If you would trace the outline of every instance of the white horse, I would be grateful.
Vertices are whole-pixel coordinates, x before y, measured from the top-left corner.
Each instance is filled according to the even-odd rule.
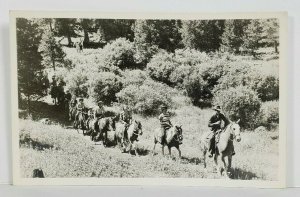
[[[220,132],[218,141],[216,144],[216,152],[214,156],[214,160],[215,166],[219,171],[220,175],[222,175],[222,169],[224,169],[225,175],[228,176],[228,169],[232,168],[231,167],[232,161],[232,155],[234,151],[234,147],[233,142],[235,140],[238,142],[242,141],[241,140],[240,131],[239,120],[236,122],[231,122],[225,129],[225,130]],[[206,168],[206,154],[209,149],[209,142],[210,138],[209,137],[211,133],[212,132],[207,132],[202,135],[200,142],[200,147],[202,151],[203,155],[204,164],[204,168]],[[218,166],[218,156],[220,156],[222,163],[223,161],[223,166]],[[228,163],[226,163],[225,158],[226,156],[228,159]]]

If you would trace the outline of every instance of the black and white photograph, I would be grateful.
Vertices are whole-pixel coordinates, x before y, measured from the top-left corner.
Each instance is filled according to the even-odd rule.
[[[285,97],[286,13],[191,14],[166,15],[152,14],[114,14],[46,12],[16,12],[11,12],[11,64],[12,70],[13,146],[14,184],[66,184],[103,185],[111,184],[128,185],[150,184],[155,185],[196,185],[278,187],[285,187],[285,170],[286,108]]]

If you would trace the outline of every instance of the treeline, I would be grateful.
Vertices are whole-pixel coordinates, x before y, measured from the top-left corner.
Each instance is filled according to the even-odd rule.
[[[157,48],[164,49],[173,53],[175,49],[182,48],[191,48],[207,52],[221,50],[238,53],[246,49],[253,53],[258,47],[267,46],[273,46],[277,53],[278,41],[278,35],[279,25],[277,19],[268,19],[246,20],[239,19],[233,20],[138,20],[104,19],[76,19],[60,18],[58,19],[35,19],[36,23],[49,29],[56,37],[67,38],[68,42],[67,45],[72,46],[73,42],[72,38],[81,37],[86,48],[95,46],[101,47],[113,40],[122,37],[134,42],[137,48],[142,53]],[[90,40],[91,35],[95,35],[96,39]]]

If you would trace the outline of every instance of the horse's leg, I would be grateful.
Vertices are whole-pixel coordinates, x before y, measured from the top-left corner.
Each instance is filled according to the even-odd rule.
[[[216,153],[214,156],[214,167],[218,172],[218,156]]]
[[[231,169],[232,161],[232,155],[229,155],[228,158],[228,169]]]
[[[169,157],[171,158],[171,146],[168,146]]]
[[[162,155],[164,155],[164,145],[162,145]]]
[[[179,157],[181,160],[181,151],[179,146],[180,145],[176,146],[176,147],[178,151]]]
[[[203,160],[204,168],[206,168],[206,156],[207,150],[205,148],[202,153],[203,153]]]
[[[226,160],[225,162],[225,157],[222,153],[221,157],[222,163],[223,161],[223,166],[224,172],[226,177],[228,177],[227,169]],[[222,171],[220,171],[221,175],[222,177]]]
[[[153,157],[155,154],[155,150],[157,142],[154,138],[154,144],[152,152]]]

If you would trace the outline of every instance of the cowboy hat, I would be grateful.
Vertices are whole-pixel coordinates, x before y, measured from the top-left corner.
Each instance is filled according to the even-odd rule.
[[[166,109],[169,108],[165,105],[162,105],[161,108],[162,109]]]
[[[212,109],[216,111],[221,111],[221,107],[218,105],[219,106],[216,106]]]

